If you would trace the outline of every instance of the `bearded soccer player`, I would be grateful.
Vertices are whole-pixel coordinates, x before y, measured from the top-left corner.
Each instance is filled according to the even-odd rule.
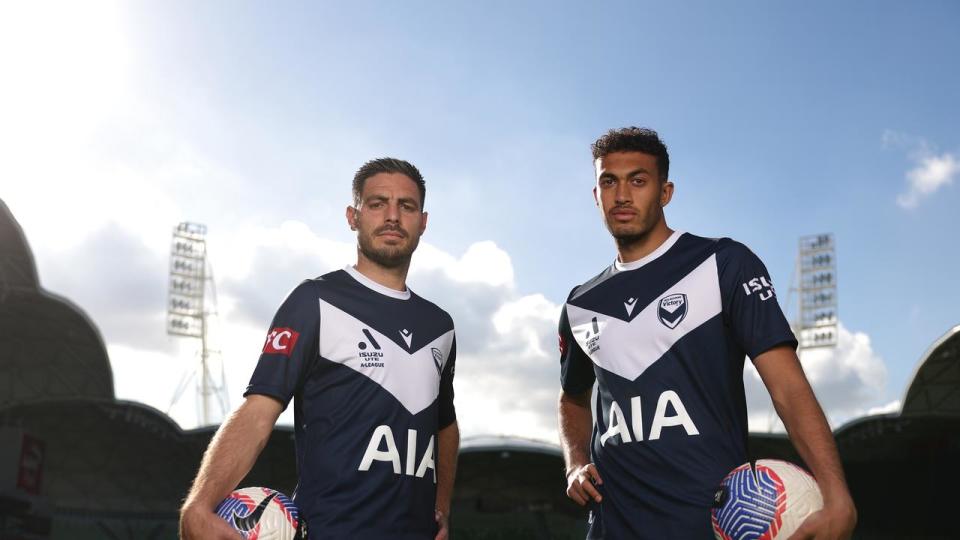
[[[347,224],[358,233],[357,264],[303,282],[291,292],[274,317],[261,356],[245,394],[245,400],[214,436],[181,514],[181,536],[190,539],[240,539],[212,510],[246,476],[268,439],[278,416],[292,399],[294,408],[298,484],[293,498],[306,519],[311,539],[377,539],[442,540],[448,537],[448,519],[459,441],[452,387],[456,349],[453,324],[449,314],[406,288],[406,277],[412,255],[428,222],[423,208],[426,186],[418,170],[408,162],[386,157],[367,162],[355,175],[353,186],[354,205],[346,209]]]
[[[854,505],[847,489],[832,434],[795,354],[797,342],[776,300],[768,272],[761,261],[745,246],[728,238],[711,239],[669,229],[663,213],[675,190],[668,178],[669,158],[666,147],[652,129],[627,128],[608,132],[594,143],[595,199],[619,252],[615,262],[594,278],[573,289],[562,311],[560,326],[562,388],[558,404],[561,441],[565,459],[569,498],[591,508],[589,538],[622,539],[713,539],[710,511],[715,491],[726,474],[747,460],[747,413],[743,383],[744,357],[751,357],[798,452],[813,473],[823,493],[825,508],[809,517],[793,538],[849,538],[856,520]],[[591,390],[596,380],[595,420],[591,422]]]

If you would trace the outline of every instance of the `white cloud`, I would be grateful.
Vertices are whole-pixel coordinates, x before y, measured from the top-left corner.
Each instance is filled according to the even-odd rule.
[[[832,427],[835,428],[852,419],[893,404],[882,405],[878,402],[884,398],[884,388],[887,378],[886,364],[873,350],[869,336],[861,332],[851,332],[840,323],[837,347],[831,348],[809,349],[801,353],[801,364]],[[766,390],[755,368],[748,360],[744,378],[748,401],[750,429],[757,431],[783,431],[783,426],[776,414]]]
[[[877,415],[893,413],[899,413],[902,409],[902,402],[898,399],[885,404],[884,404],[867,409],[865,415]]]
[[[471,244],[463,255],[458,259],[425,242],[415,254],[415,271],[427,271],[442,269],[450,279],[463,283],[482,283],[494,287],[505,286],[509,287],[513,285],[514,275],[510,256],[491,241],[482,241]]]
[[[905,192],[898,195],[896,200],[898,205],[905,209],[914,209],[925,199],[932,195],[945,186],[952,184],[955,178],[960,172],[960,160],[950,152],[939,153],[934,146],[924,139],[887,130],[883,136],[884,145],[907,149],[909,158],[916,165],[905,174],[907,184]]]
[[[955,176],[960,172],[960,162],[951,153],[944,153],[938,156],[934,155],[921,157],[917,159],[919,165],[907,172],[908,192],[898,195],[897,202],[900,206],[906,209],[916,208],[921,200],[931,195],[944,186],[952,184]]]
[[[559,389],[559,369],[556,339],[556,330],[560,307],[538,294],[508,299],[489,315],[494,331],[487,333],[484,340],[468,351],[462,363],[458,364],[458,409],[463,411],[462,420],[465,434],[505,434],[557,442],[556,401]]]

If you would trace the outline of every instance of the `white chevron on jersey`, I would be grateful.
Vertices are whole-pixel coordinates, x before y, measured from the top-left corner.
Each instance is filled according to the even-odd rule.
[[[392,395],[412,414],[417,414],[435,401],[439,392],[440,373],[448,360],[454,337],[452,329],[416,351],[408,352],[371,326],[359,320],[324,300],[319,299],[321,326],[320,324],[319,355],[330,361],[342,364],[367,377]],[[442,359],[438,370],[435,353],[431,349],[439,349]],[[361,357],[361,353],[382,353],[382,357]],[[365,334],[365,329],[373,338],[374,344]]]
[[[681,338],[721,312],[722,307],[716,258],[715,253],[675,284],[660,294],[629,322],[570,304],[566,304],[567,314],[575,340],[596,365],[629,380],[634,380],[655,362]],[[686,294],[688,313],[673,329],[660,321],[657,313],[661,299],[672,294]]]

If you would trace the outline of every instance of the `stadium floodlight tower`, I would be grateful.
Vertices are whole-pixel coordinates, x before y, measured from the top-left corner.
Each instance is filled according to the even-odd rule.
[[[223,364],[219,351],[211,346],[211,321],[217,316],[215,288],[212,269],[207,259],[206,226],[183,221],[174,228],[172,237],[167,320],[167,331],[169,335],[200,339],[200,360],[196,368],[186,374],[175,392],[168,411],[180,398],[194,376],[199,375],[196,387],[199,425],[209,425],[215,423],[225,415],[229,406],[227,397]],[[216,419],[212,416],[214,402],[219,409],[220,418]],[[219,364],[220,370],[211,369],[211,364]]]
[[[806,349],[836,346],[838,339],[838,312],[836,252],[833,234],[818,234],[800,237],[798,260],[799,285],[797,289],[799,298],[798,320],[794,324],[798,335],[800,350]]]

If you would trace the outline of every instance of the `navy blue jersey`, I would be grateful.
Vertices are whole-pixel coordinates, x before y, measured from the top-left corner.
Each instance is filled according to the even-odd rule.
[[[582,394],[597,385],[591,455],[604,483],[599,487],[604,501],[592,509],[589,538],[712,539],[710,509],[716,488],[729,471],[746,461],[747,415],[743,383],[743,358],[756,356],[778,345],[796,346],[796,341],[776,300],[770,278],[762,262],[746,247],[729,239],[707,239],[676,231],[663,245],[643,259],[625,264],[617,263],[571,292],[562,312],[560,324],[562,384],[565,393]]]
[[[276,314],[262,354],[245,394],[264,394],[280,400],[285,406],[293,398],[299,483],[293,497],[308,523],[311,538],[336,539],[432,539],[435,533],[436,467],[436,432],[455,421],[452,386],[456,350],[453,323],[448,313],[409,291],[401,292],[378,285],[350,267],[303,283],[293,290]]]

